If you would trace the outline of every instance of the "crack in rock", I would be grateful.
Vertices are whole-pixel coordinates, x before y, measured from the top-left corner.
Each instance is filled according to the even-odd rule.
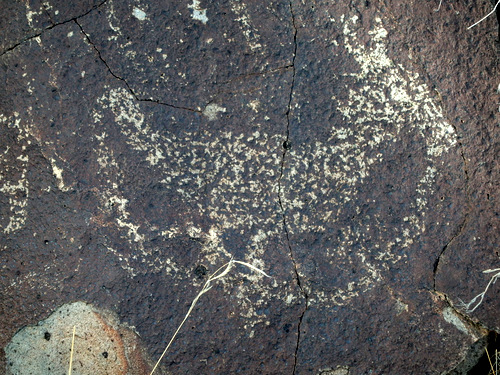
[[[300,346],[301,327],[304,316],[308,308],[309,301],[309,297],[302,284],[296,260],[291,246],[286,217],[286,211],[282,200],[283,192],[282,179],[284,174],[285,160],[288,150],[292,147],[289,140],[290,130],[290,115],[296,76],[295,60],[297,53],[297,29],[291,0],[289,4],[293,29],[293,36],[294,50],[291,65],[284,68],[291,68],[293,72],[291,85],[290,86],[290,91],[286,114],[287,125],[286,129],[285,140],[283,143],[283,150],[280,174],[278,182],[279,195],[278,193],[279,205],[282,212],[284,229],[290,258],[293,264],[296,281],[305,301],[305,306],[299,318],[297,330],[297,341],[294,353],[294,361],[292,375],[296,373],[299,346]]]
[[[16,43],[10,47],[6,48],[5,50],[0,53],[0,57],[13,50],[19,46],[29,41],[39,37],[47,31],[54,29],[54,28],[74,21],[78,23],[77,20],[87,15],[103,6],[108,0],[103,0],[101,3],[95,6],[91,7],[91,9],[84,13],[77,16],[58,23],[54,23],[51,16],[45,7],[45,3],[43,4],[46,14],[50,20],[52,24],[41,31],[31,36],[25,37],[21,39],[21,41]]]
[[[457,231],[446,244],[442,249],[440,253],[436,259],[433,266],[433,290],[436,291],[436,284],[437,274],[439,270],[439,266],[442,258],[453,241],[461,235],[467,225],[469,218],[469,214],[470,210],[469,209],[466,213],[464,218],[461,223],[460,223]]]
[[[77,24],[89,45],[93,48],[98,56],[99,60],[104,64],[111,75],[118,80],[123,82],[127,89],[135,99],[140,102],[148,102],[166,106],[171,108],[189,111],[191,112],[202,113],[202,111],[195,109],[182,106],[178,106],[162,102],[158,100],[150,98],[139,98],[127,81],[123,78],[114,73],[109,65],[102,56],[100,51],[92,41],[81,25],[76,18],[74,21]]]
[[[468,223],[471,210],[470,180],[467,160],[465,156],[463,144],[457,128],[453,120],[452,122],[445,113],[445,104],[441,94],[437,89],[435,89],[444,117],[448,120],[447,122],[452,126],[461,157],[463,161],[463,171],[465,180],[466,205],[467,209],[463,219],[459,225],[457,230],[446,243],[441,250],[433,265],[433,272],[432,287],[434,292],[438,292],[436,289],[436,281],[441,259],[447,251],[452,242],[463,233],[464,230]],[[432,81],[429,74],[426,69],[426,65],[419,59],[419,68],[423,71],[430,81]],[[360,17],[363,14],[354,5],[353,9],[357,12]],[[393,14],[392,17],[396,17]]]
[[[474,342],[463,355],[462,359],[455,367],[443,373],[447,375],[469,374],[476,373],[482,373],[484,369],[489,370],[490,360],[485,350],[490,349],[492,353],[499,348],[498,337],[498,332],[490,329],[479,321],[475,321],[466,314],[457,308],[446,293],[440,292],[434,289],[433,295],[439,299],[444,306],[441,310],[442,317],[448,323],[453,325],[463,333],[472,338]]]
[[[447,294],[436,290],[434,290],[434,294],[441,300],[442,300],[447,307],[442,310],[443,316],[447,322],[450,322],[450,319],[445,317],[446,313],[445,312],[447,308],[449,312],[450,310],[455,317],[455,318],[460,320],[460,324],[466,328],[468,332],[463,332],[477,339],[484,336],[488,334],[488,329],[484,326],[478,322],[473,321],[470,317],[459,310],[457,308],[453,303]],[[457,326],[459,324],[451,323]]]
[[[461,223],[459,224],[457,232],[450,238],[440,252],[433,265],[433,289],[436,293],[436,280],[440,262],[443,256],[452,242],[463,233],[464,230],[467,225],[471,209],[470,188],[470,180],[467,161],[465,157],[463,144],[456,125],[445,115],[448,121],[447,122],[452,126],[459,149],[460,155],[463,161],[463,169],[465,180],[466,203],[467,209],[465,216]],[[443,113],[445,113],[445,107],[443,99],[440,92],[436,90],[436,91]],[[426,72],[425,65],[420,61],[420,68],[425,72],[427,77],[430,75]],[[355,9],[358,13],[359,10]]]
[[[463,161],[463,170],[465,178],[466,208],[467,207],[464,217],[462,221],[459,225],[457,231],[446,244],[442,249],[435,261],[433,267],[433,290],[436,291],[436,281],[440,263],[442,258],[446,252],[451,243],[462,234],[468,223],[470,215],[471,209],[470,179],[468,170],[468,166],[467,161],[465,157],[464,151],[464,147],[460,139],[456,125],[452,121],[448,121],[453,128],[456,136],[456,140],[459,147],[460,155]],[[444,106],[440,94],[438,93],[441,102],[441,106],[444,110]]]

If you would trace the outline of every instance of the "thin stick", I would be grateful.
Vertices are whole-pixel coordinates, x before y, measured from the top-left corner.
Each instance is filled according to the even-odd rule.
[[[203,286],[201,290],[198,294],[194,299],[187,313],[182,321],[174,333],[168,344],[158,360],[149,375],[153,375],[175,338],[185,322],[187,320],[195,306],[201,296],[212,288],[210,283],[227,275],[230,271],[234,263],[241,264],[249,268],[266,276],[267,277],[271,277],[265,273],[265,272],[254,266],[248,263],[234,260],[231,257],[231,260],[220,267],[211,275]]]
[[[477,25],[483,21],[494,13],[495,13],[496,9],[500,3],[500,0],[499,0],[494,7],[493,10],[481,19],[472,25],[467,28],[467,29],[471,29],[473,27]]]
[[[73,354],[74,348],[74,342],[75,338],[76,326],[73,327],[72,341],[71,345],[70,360],[69,364],[68,375],[71,375],[72,371]]]
[[[485,347],[485,350],[490,364],[491,370],[492,368],[493,375],[496,375],[495,371],[488,352],[487,347]]]

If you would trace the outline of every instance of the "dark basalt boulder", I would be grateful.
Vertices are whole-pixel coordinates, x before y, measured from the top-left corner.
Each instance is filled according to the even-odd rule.
[[[209,276],[232,257],[264,270],[272,279],[238,265],[201,298],[161,364],[164,373],[240,374],[464,374],[482,367],[484,348],[496,351],[500,293],[497,285],[491,285],[478,309],[463,306],[486,288],[491,275],[481,271],[499,268],[499,232],[498,23],[493,15],[471,29],[467,28],[493,9],[493,2],[313,1],[124,1],[28,2],[0,0],[0,81],[0,301],[0,369],[10,366],[4,350],[21,328],[38,324],[64,304],[81,301],[113,312],[141,336],[141,349],[157,360]]]

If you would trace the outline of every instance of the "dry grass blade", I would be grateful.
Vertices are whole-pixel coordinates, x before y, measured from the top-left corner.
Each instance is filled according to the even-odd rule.
[[[71,346],[70,359],[69,364],[68,375],[71,375],[72,371],[73,354],[74,350],[74,343],[76,330],[76,326],[73,326],[72,341]]]
[[[476,310],[483,301],[484,297],[491,285],[495,283],[496,281],[500,276],[500,268],[496,268],[498,269],[489,269],[482,272],[485,273],[495,273],[491,278],[483,292],[474,297],[468,304],[463,303],[464,307],[466,308],[468,313],[470,313]],[[475,306],[472,309],[471,306]]]
[[[485,347],[485,349],[489,363],[491,368],[491,372],[490,373],[492,372],[493,375],[496,375],[495,370],[493,367],[493,365],[487,349],[487,347]]]
[[[437,9],[434,9],[434,12],[438,12],[440,9],[442,5],[442,0],[440,0],[439,5]]]
[[[149,375],[153,375],[153,374],[161,362],[166,353],[177,335],[194,308],[200,297],[212,288],[212,282],[221,278],[227,275],[230,271],[235,263],[243,265],[267,277],[271,277],[265,273],[265,272],[254,266],[248,263],[234,260],[231,257],[231,260],[220,267],[210,276],[203,286],[201,290],[192,302],[189,309],[187,313],[178,327],[158,360]]]
[[[495,370],[498,374],[498,367],[499,357],[499,353],[497,349],[495,349]]]
[[[467,28],[470,29],[477,25],[489,17],[494,13],[495,13],[497,8],[500,3],[500,0],[498,0],[492,11],[485,16],[481,19],[472,25]]]
[[[248,263],[240,261],[234,260],[233,259],[233,263],[237,263],[245,266],[265,276],[269,278],[271,278],[271,276],[270,276],[263,271],[252,265]]]

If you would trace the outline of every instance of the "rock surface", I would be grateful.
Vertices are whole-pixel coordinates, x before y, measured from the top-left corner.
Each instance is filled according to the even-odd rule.
[[[499,267],[499,208],[498,45],[496,20],[492,17],[470,30],[466,28],[491,10],[494,4],[471,2],[428,2],[380,1],[145,1],[63,1],[28,2],[0,0],[5,13],[0,24],[0,148],[0,250],[0,347],[5,348],[20,328],[38,323],[63,304],[79,300],[114,311],[121,320],[136,328],[152,358],[158,358],[208,276],[233,256],[269,272],[272,281],[241,267],[229,274],[202,297],[162,364],[167,373],[233,374],[375,374],[463,372],[493,331],[499,331],[500,289],[491,288],[481,306],[472,313],[459,306],[484,290],[488,280],[482,270]],[[8,366],[1,352],[0,369]]]
[[[115,315],[107,311],[100,311],[90,305],[80,302],[63,305],[46,319],[35,326],[25,327],[15,335],[5,349],[7,360],[7,374],[41,374],[68,373],[73,333],[75,327],[75,336],[72,363],[72,374],[83,374],[136,375],[148,373],[153,369],[146,355],[143,351],[138,336],[129,327],[121,326]]]

